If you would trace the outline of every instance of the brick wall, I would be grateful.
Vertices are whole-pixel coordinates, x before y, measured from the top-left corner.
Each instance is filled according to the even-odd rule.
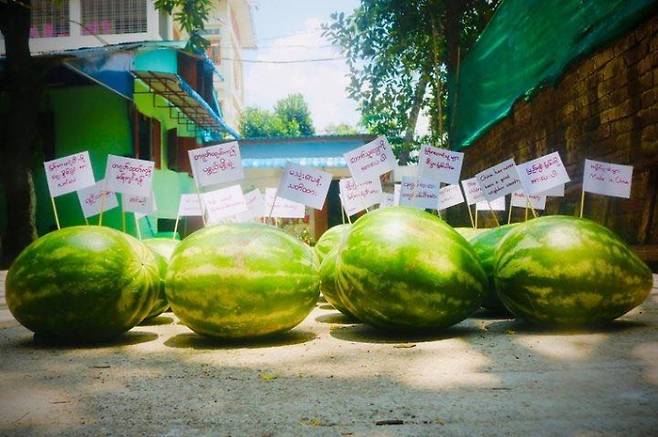
[[[630,200],[587,195],[584,215],[612,228],[632,244],[658,244],[658,211],[656,207],[658,182],[658,13],[652,12],[651,16],[634,30],[611,44],[572,66],[555,86],[543,89],[527,101],[517,101],[509,115],[490,129],[466,151],[463,175],[469,177],[479,171],[513,155],[517,162],[524,162],[555,150],[559,151],[573,182],[568,185],[565,199],[553,198],[548,200],[546,213],[574,214],[579,205],[584,159],[588,158],[635,166]],[[450,219],[457,223],[468,224],[468,216],[463,208],[453,208]],[[524,211],[520,209],[513,214],[513,221],[521,220]],[[480,212],[480,221],[491,220],[488,215]]]

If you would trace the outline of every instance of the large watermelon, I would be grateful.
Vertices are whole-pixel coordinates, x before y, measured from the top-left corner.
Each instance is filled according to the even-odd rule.
[[[487,231],[487,228],[482,228],[462,227],[453,228],[468,241],[469,241],[476,236],[482,233]]]
[[[142,240],[144,244],[151,249],[156,257],[158,263],[160,278],[160,291],[155,301],[147,318],[152,318],[157,316],[164,312],[168,307],[169,305],[166,298],[165,289],[165,280],[168,267],[172,254],[179,242],[180,241],[169,238],[154,238]]]
[[[318,240],[314,248],[317,255],[321,263],[326,255],[339,244],[347,233],[351,228],[351,224],[343,224],[341,225],[333,226],[323,233],[321,237]]]
[[[325,257],[320,266],[320,290],[327,301],[339,311],[344,314],[354,318],[353,314],[346,307],[341,300],[337,289],[336,278],[336,260],[338,252],[338,248],[333,248]]]
[[[12,264],[7,277],[6,288],[7,305],[16,319],[27,328],[37,333],[73,341],[96,341],[109,339],[123,333],[142,321],[149,314],[159,288],[158,267],[154,256],[148,248],[135,238],[110,228],[95,226],[77,226],[62,229],[43,236],[27,247]]]
[[[644,301],[652,287],[652,273],[644,262],[610,230],[592,221],[568,216],[545,216],[519,225],[508,234],[497,248],[494,276],[499,296],[504,305],[514,314],[534,323],[548,325],[583,325],[604,323],[619,317]]]
[[[497,295],[493,276],[496,257],[495,256],[495,251],[502,238],[518,225],[518,223],[504,225],[499,227],[487,229],[480,233],[471,237],[469,241],[479,258],[481,264],[488,278],[488,289],[482,304],[486,308],[493,311],[504,311],[505,309]]]
[[[294,327],[308,315],[316,303],[319,293],[318,261],[313,249],[297,239],[272,226],[252,223],[218,225],[200,230],[183,240],[175,251],[170,264],[166,282],[167,297],[173,311],[185,325],[200,334],[228,339],[254,337],[285,331]]]
[[[480,307],[486,286],[486,276],[473,250],[463,237],[441,219],[423,211],[405,207],[389,207],[366,214],[357,221],[339,249],[336,266],[339,296],[349,311],[360,320],[378,327],[405,329],[440,328],[452,325],[464,319]]]

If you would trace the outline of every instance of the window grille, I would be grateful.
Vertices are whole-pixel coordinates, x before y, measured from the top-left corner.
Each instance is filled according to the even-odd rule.
[[[30,34],[30,38],[43,38],[64,37],[69,36],[70,23],[69,20],[69,1],[65,0],[58,3],[48,0],[33,0],[31,4],[32,10]]]
[[[136,33],[143,33],[147,32],[147,0],[82,0],[81,5],[82,24],[83,24],[82,35],[92,35]]]

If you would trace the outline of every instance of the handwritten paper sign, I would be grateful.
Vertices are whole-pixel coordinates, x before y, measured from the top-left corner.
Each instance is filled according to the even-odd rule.
[[[485,199],[483,195],[480,187],[475,178],[464,180],[461,182],[466,198],[467,204],[471,205]]]
[[[332,178],[330,173],[312,168],[291,163],[288,163],[283,173],[276,196],[289,200],[304,204],[315,209],[322,210]]]
[[[86,151],[53,160],[44,162],[45,171],[49,190],[52,197],[56,197],[92,186],[95,184],[92,168],[88,152]]]
[[[460,186],[457,184],[452,184],[446,186],[439,189],[439,198],[438,209],[443,210],[456,205],[460,204],[464,202],[464,198]]]
[[[341,198],[345,209],[348,215],[353,215],[367,208],[380,202],[382,197],[382,191],[380,179],[378,177],[358,184],[353,178],[347,178],[339,180],[339,186]]]
[[[476,174],[475,178],[479,185],[486,200],[491,202],[498,198],[506,195],[523,188],[515,163],[513,159],[509,159]]]
[[[564,197],[565,193],[565,186],[566,185],[563,184],[556,186],[546,191],[539,193],[541,195],[548,197]]]
[[[364,182],[368,180],[372,180],[389,171],[393,170],[397,165],[392,149],[386,138],[382,136],[369,143],[344,154],[345,159],[352,176],[358,182]]]
[[[199,186],[205,186],[226,183],[244,179],[244,174],[238,142],[234,141],[232,142],[189,150],[188,153],[194,178]]]
[[[107,189],[113,192],[146,197],[151,195],[154,166],[154,162],[144,160],[122,157],[108,154],[106,172]]]
[[[482,201],[476,203],[476,211],[486,211],[490,210],[497,211],[505,211],[506,207],[506,201],[504,195],[492,201],[488,202],[486,200]]]
[[[529,199],[531,207],[536,210],[544,210],[546,202],[546,195],[530,195],[526,198],[525,193],[521,190],[514,192],[511,196],[511,206],[513,207],[526,208],[528,203],[526,199]]]
[[[154,195],[152,194],[149,196],[143,196],[131,195],[124,194],[122,197],[122,204],[124,212],[131,212],[138,213],[144,215],[149,215],[156,211],[157,208]]]
[[[386,192],[382,192],[379,206],[380,208],[396,206],[399,205],[400,193],[400,184],[394,184],[394,192],[392,193]]]
[[[178,216],[181,217],[198,216],[202,216],[203,212],[199,197],[201,197],[197,194],[182,194],[180,199],[178,211]]]
[[[419,178],[404,176],[401,184],[400,205],[406,206],[410,206],[422,209],[436,209],[439,201],[439,182],[425,178]]]
[[[558,152],[554,152],[549,154],[522,164],[517,166],[518,173],[526,193],[532,195],[542,193],[550,189],[570,181],[570,179],[562,162]]]
[[[254,189],[244,195],[247,206],[247,210],[239,214],[235,217],[235,221],[240,222],[246,222],[258,220],[260,218],[266,216],[268,211],[266,211],[265,198],[259,189]]]
[[[116,196],[113,192],[105,191],[103,189],[105,182],[102,180],[93,185],[77,191],[78,198],[84,217],[88,218],[100,213],[101,199],[104,196],[103,205],[103,210],[107,211],[119,206],[118,201]]]
[[[286,218],[305,218],[305,205],[301,203],[282,198],[277,196],[276,201],[273,208],[272,205],[274,202],[277,190],[273,188],[267,188],[265,196],[266,209],[268,213],[272,210],[271,217]]]
[[[418,171],[419,176],[450,184],[455,184],[459,182],[463,161],[464,153],[452,151],[434,147],[429,145],[425,145],[421,148],[418,160]]]
[[[201,194],[208,217],[208,223],[212,224],[221,222],[224,219],[238,214],[247,210],[246,202],[240,185],[235,185]]]
[[[626,198],[630,198],[633,169],[633,166],[623,165],[616,164],[591,160],[586,159],[583,177],[583,191],[608,196]]]

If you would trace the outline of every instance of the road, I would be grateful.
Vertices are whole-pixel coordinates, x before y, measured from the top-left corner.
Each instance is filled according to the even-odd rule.
[[[0,304],[0,435],[235,435],[325,435],[329,436],[390,435],[656,435],[658,431],[658,288],[643,305],[606,328],[585,332],[543,332],[512,320],[481,317],[472,318],[438,335],[423,337],[387,336],[360,324],[352,324],[325,304],[320,304],[302,324],[286,335],[252,344],[219,344],[195,335],[168,312],[153,324],[137,327],[112,344],[80,348],[44,344],[34,340],[30,332],[17,324]]]

